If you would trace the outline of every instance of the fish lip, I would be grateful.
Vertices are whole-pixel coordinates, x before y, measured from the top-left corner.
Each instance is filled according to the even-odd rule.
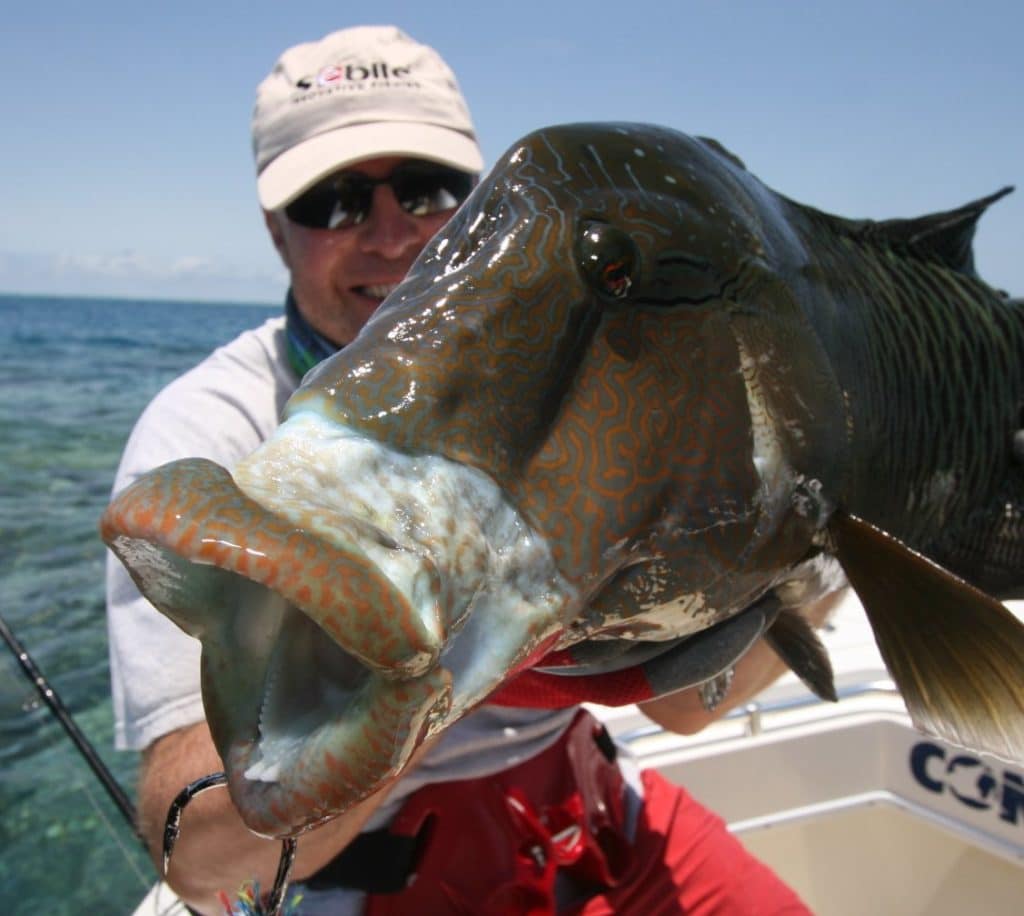
[[[454,722],[486,697],[564,627],[578,601],[578,587],[562,576],[547,545],[490,476],[440,455],[401,452],[314,410],[304,409],[289,417],[272,438],[230,472],[207,459],[185,459],[152,471],[116,496],[104,517],[103,534],[143,592],[163,614],[202,641],[203,703],[236,805],[250,828],[271,835],[289,834],[337,814],[383,786],[399,772],[422,737]],[[280,675],[274,653],[287,609],[324,631],[333,643],[370,670],[352,668],[335,705],[317,709],[290,731],[278,727],[292,707],[286,695],[266,694],[266,686]],[[275,596],[260,618],[260,634],[250,634],[250,618],[229,606],[240,589],[249,605]],[[313,582],[302,575],[321,566]]]
[[[203,612],[191,620],[189,604],[198,600],[181,582],[180,568],[170,589],[162,588],[160,578],[175,561],[221,570],[270,589],[318,625],[341,648],[372,669],[396,677],[419,676],[437,663],[445,634],[415,612],[403,594],[354,543],[333,542],[284,518],[248,496],[224,468],[204,458],[175,461],[140,479],[117,495],[101,518],[101,536],[127,566],[140,589],[152,599],[154,589],[132,554],[131,544],[149,545],[150,553],[163,552],[164,570],[157,570],[155,605],[188,632],[202,638]],[[428,576],[427,588],[431,589],[437,572],[427,557],[414,557]],[[381,536],[388,547],[396,546],[382,531]]]
[[[402,771],[415,749],[445,716],[451,705],[451,677],[444,669],[436,668],[419,677],[396,682],[371,671],[350,698],[349,706],[313,729],[285,739],[267,735],[261,726],[255,741],[231,741],[224,756],[230,794],[248,827],[260,835],[271,837],[293,836],[328,820],[383,788]],[[374,709],[373,721],[367,726],[352,710]]]
[[[247,497],[222,467],[201,458],[167,464],[117,495],[101,519],[101,536],[126,564],[137,583],[159,609],[192,635],[204,639],[203,668],[204,705],[217,748],[226,764],[230,791],[249,828],[268,836],[291,835],[333,815],[369,795],[403,767],[419,740],[451,706],[451,675],[435,665],[441,647],[426,645],[426,651],[402,652],[399,626],[381,650],[352,652],[353,642],[343,631],[340,640],[318,607],[301,604],[302,589],[289,584],[288,576],[269,562],[270,549],[254,534],[258,530],[275,542],[316,555],[325,551],[337,563],[345,564],[345,553],[296,528]],[[315,727],[297,726],[291,735],[280,735],[268,722],[268,709],[289,707],[288,698],[278,694],[280,632],[289,619],[299,621],[317,639],[350,657],[353,688]],[[225,605],[224,591],[231,588],[246,612],[263,598],[268,604],[254,617],[238,618],[239,608],[231,608],[212,622],[206,621],[204,600]],[[239,666],[234,645],[210,645],[210,630],[217,629],[252,640],[252,654]],[[342,774],[329,783],[315,776],[327,765]],[[190,508],[205,507],[204,523],[190,521]],[[147,588],[146,576],[156,575],[157,591]],[[375,713],[370,721],[358,713],[372,706]],[[182,496],[180,502],[166,499],[168,491]],[[259,634],[249,633],[253,621]]]

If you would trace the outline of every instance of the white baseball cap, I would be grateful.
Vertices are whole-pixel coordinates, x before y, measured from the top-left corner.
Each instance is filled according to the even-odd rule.
[[[434,49],[417,43],[395,26],[361,26],[333,32],[317,42],[300,44],[285,51],[259,87],[252,119],[252,139],[260,204],[267,210],[279,210],[327,175],[364,159],[385,156],[402,156],[435,161],[472,174],[480,172],[483,161],[467,106],[452,72]]]

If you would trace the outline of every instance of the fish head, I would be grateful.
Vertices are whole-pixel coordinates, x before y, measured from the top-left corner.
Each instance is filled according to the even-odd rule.
[[[207,461],[191,460],[159,468],[118,496],[103,519],[103,535],[155,606],[203,641],[203,700],[236,804],[252,829],[268,835],[292,834],[334,816],[396,778],[425,736],[441,731],[525,669],[581,644],[682,641],[740,613],[816,549],[842,467],[842,401],[799,302],[803,252],[775,198],[716,144],[640,125],[570,125],[531,133],[506,153],[352,343],[306,375],[275,435],[229,473]]]
[[[715,143],[645,126],[580,124],[537,131],[514,145],[422,256],[353,344],[312,371],[286,410],[291,418],[306,412],[404,453],[440,456],[491,479],[550,550],[555,567],[579,593],[572,626],[586,636],[618,629],[655,638],[678,634],[679,615],[664,626],[636,611],[639,604],[660,604],[667,594],[696,595],[728,574],[732,589],[752,594],[760,588],[761,570],[796,549],[779,541],[778,529],[789,522],[802,552],[828,509],[821,491],[834,483],[843,435],[840,395],[798,299],[805,252],[777,203],[737,160]],[[740,595],[721,593],[707,607],[733,607]],[[697,629],[709,622],[693,605]],[[742,587],[737,576],[749,568],[751,583]]]

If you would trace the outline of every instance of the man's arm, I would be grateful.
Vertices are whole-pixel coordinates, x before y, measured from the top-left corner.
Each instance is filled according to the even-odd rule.
[[[260,837],[247,829],[225,790],[211,790],[195,798],[184,811],[180,833],[167,876],[168,883],[188,905],[203,914],[224,914],[216,894],[223,890],[232,900],[243,883],[256,879],[264,893],[272,887],[281,850],[281,842]],[[161,868],[164,825],[169,805],[184,786],[198,778],[223,769],[205,721],[159,738],[143,754],[138,791],[139,821],[153,860]],[[291,878],[298,881],[313,874],[333,858],[358,834],[364,823],[388,795],[385,789],[334,820],[301,836]]]
[[[788,668],[762,638],[750,649],[736,665],[733,681],[723,701],[712,711],[707,711],[702,705],[698,691],[694,689],[685,690],[639,704],[638,708],[647,716],[665,729],[683,734],[695,734],[733,708],[749,701],[786,672]],[[816,628],[821,627],[846,592],[843,588],[803,608],[801,614]]]

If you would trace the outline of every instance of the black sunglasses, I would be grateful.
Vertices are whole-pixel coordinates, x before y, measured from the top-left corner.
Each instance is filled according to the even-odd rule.
[[[339,172],[316,184],[284,208],[289,220],[305,227],[317,229],[338,229],[359,225],[369,216],[374,189],[379,185],[389,185],[404,212],[416,216],[425,216],[455,208],[467,198],[475,183],[474,175],[427,161],[413,160],[399,164],[386,178],[375,179],[354,171]]]

